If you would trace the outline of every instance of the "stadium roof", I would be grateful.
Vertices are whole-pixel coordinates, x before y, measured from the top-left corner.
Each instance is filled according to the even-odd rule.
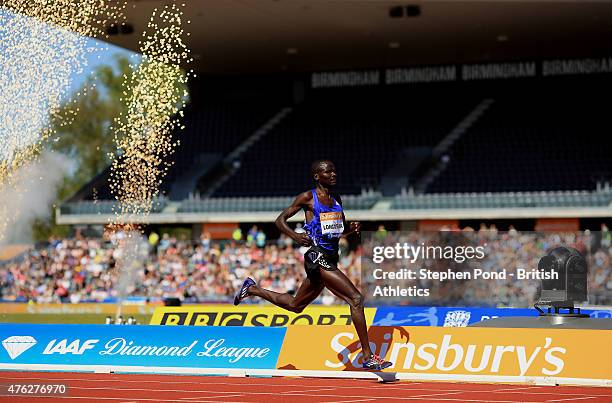
[[[189,45],[197,59],[192,68],[201,73],[290,72],[450,63],[593,56],[609,56],[612,52],[612,3],[605,1],[499,1],[453,1],[319,0],[185,0],[185,18],[191,20]],[[128,0],[127,21],[134,26],[134,34],[110,36],[109,42],[138,52],[138,41],[154,8],[160,8],[172,2],[165,0]],[[410,3],[420,5],[420,17],[390,18],[390,7],[401,5],[403,14]]]

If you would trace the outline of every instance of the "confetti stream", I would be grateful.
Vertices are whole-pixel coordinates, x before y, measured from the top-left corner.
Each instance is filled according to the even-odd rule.
[[[24,168],[40,154],[43,142],[54,134],[50,121],[69,123],[71,116],[57,116],[63,97],[70,86],[73,75],[81,73],[85,62],[84,52],[97,50],[85,47],[87,36],[104,37],[106,24],[123,21],[124,2],[101,0],[0,0],[0,89],[0,169],[0,192],[22,193],[17,184],[18,169]],[[0,242],[4,236],[6,228],[19,215],[19,211],[0,206]]]
[[[159,194],[160,185],[171,164],[167,162],[167,157],[173,153],[176,143],[172,143],[172,133],[179,125],[179,117],[188,95],[186,84],[190,74],[181,70],[180,65],[192,61],[189,50],[183,41],[184,31],[182,24],[183,13],[179,5],[166,5],[160,12],[155,8],[139,46],[143,57],[131,79],[126,83],[125,94],[129,94],[127,113],[117,119],[114,126],[117,154],[110,156],[112,160],[110,183],[111,190],[119,202],[112,225],[123,228],[127,231],[133,230],[145,222],[153,206],[154,200]]]

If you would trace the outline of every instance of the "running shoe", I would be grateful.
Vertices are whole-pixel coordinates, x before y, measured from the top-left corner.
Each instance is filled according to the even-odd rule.
[[[248,278],[244,281],[242,286],[240,290],[235,296],[234,301],[234,305],[239,305],[239,304],[242,300],[248,296],[248,289],[252,286],[256,284],[254,280],[249,277],[246,277]]]
[[[371,358],[363,363],[363,368],[367,370],[378,371],[384,370],[385,369],[393,365],[390,361],[386,361],[379,356],[375,354],[373,354]]]

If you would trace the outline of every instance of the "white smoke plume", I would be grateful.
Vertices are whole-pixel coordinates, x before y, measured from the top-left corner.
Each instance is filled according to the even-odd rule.
[[[37,218],[47,218],[51,211],[50,207],[56,199],[58,188],[62,180],[67,173],[74,171],[74,163],[62,154],[45,151],[37,159],[22,167],[15,175],[16,180],[14,185],[7,184],[0,188],[0,227],[4,227],[4,231],[0,228],[0,234],[4,235],[0,240],[0,245],[12,243],[26,243],[31,242],[32,233],[31,229],[33,221]]]
[[[116,260],[116,268],[118,272],[118,278],[116,287],[117,295],[117,310],[116,317],[122,316],[122,306],[125,299],[136,289],[139,273],[143,270],[149,251],[149,247],[146,239],[139,231],[131,231],[127,232],[119,231],[114,233],[114,243],[117,248],[115,252]]]

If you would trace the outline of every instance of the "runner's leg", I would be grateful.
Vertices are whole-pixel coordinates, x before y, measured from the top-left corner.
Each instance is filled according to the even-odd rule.
[[[362,346],[362,351],[365,362],[373,355],[370,348],[364,309],[363,300],[362,295],[342,271],[338,270],[328,271],[321,267],[320,271],[323,284],[334,294],[345,301],[350,305],[351,315],[352,321],[357,333]]]
[[[324,287],[323,283],[319,281],[313,281],[309,278],[305,278],[298,290],[295,296],[293,296],[287,293],[279,293],[261,288],[255,284],[248,289],[248,295],[260,297],[280,307],[293,312],[299,313],[315,299],[321,292]]]

